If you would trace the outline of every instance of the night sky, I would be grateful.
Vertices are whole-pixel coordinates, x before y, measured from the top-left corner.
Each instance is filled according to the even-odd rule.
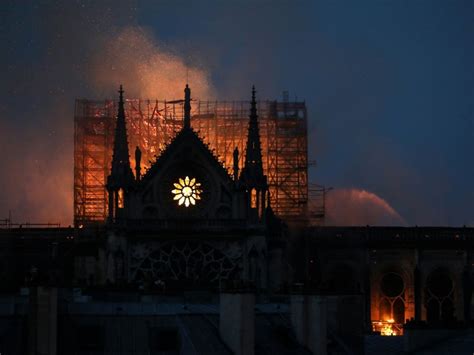
[[[15,221],[72,223],[73,150],[74,98],[104,99],[114,97],[119,84],[124,83],[127,97],[170,99],[181,97],[187,70],[194,98],[249,99],[251,85],[256,84],[259,99],[279,99],[287,89],[291,99],[306,100],[309,116],[310,159],[317,162],[310,170],[310,181],[335,188],[328,193],[331,222],[337,224],[474,225],[474,45],[474,1],[395,0],[363,1],[272,1],[268,0],[200,1],[18,1],[2,0],[0,4],[1,75],[0,86],[0,147],[1,151],[0,198],[0,218],[6,217],[10,208]]]

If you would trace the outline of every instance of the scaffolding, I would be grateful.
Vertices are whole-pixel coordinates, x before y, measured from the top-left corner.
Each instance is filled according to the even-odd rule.
[[[308,196],[307,121],[307,110],[304,102],[289,102],[285,99],[284,102],[270,101],[257,101],[264,169],[268,179],[272,207],[277,215],[285,219],[305,218],[307,214]],[[74,225],[82,225],[104,221],[107,215],[107,192],[105,187],[106,179],[110,172],[117,103],[111,100],[97,101],[78,99],[75,106],[74,157]],[[128,99],[125,105],[131,163],[134,167],[134,149],[136,145],[142,150],[142,174],[152,164],[182,127],[184,111],[183,100],[168,101]],[[192,127],[210,147],[230,173],[233,165],[233,152],[236,146],[241,151],[239,165],[242,169],[244,161],[250,103],[246,101],[192,101]]]

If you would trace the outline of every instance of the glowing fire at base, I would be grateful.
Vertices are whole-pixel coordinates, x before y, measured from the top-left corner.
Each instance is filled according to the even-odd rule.
[[[373,321],[372,324],[374,333],[375,332],[379,332],[383,336],[398,336],[403,335],[403,328],[401,324],[399,324],[395,323],[394,319],[388,319],[384,321]]]

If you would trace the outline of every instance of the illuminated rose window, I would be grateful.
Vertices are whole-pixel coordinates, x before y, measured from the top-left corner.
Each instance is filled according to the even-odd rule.
[[[196,200],[201,200],[200,195],[202,191],[200,188],[201,184],[197,182],[195,178],[190,179],[187,175],[184,179],[179,178],[178,182],[173,184],[175,188],[171,191],[174,196],[173,200],[179,201],[178,202],[179,207],[184,204],[185,208],[196,204]]]

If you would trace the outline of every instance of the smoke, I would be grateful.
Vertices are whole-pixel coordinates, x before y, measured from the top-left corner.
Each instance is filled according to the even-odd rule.
[[[57,134],[64,130],[60,127],[45,133],[45,137],[38,133],[36,129],[28,127],[19,128],[10,123],[0,122],[0,148],[3,153],[1,163],[4,168],[0,179],[1,185],[0,192],[2,196],[0,207],[1,218],[6,217],[11,212],[13,222],[22,223],[26,222],[35,223],[60,223],[65,226],[71,223],[73,197],[72,190],[72,168],[69,155],[71,153],[70,144],[72,137],[64,138]]]
[[[183,97],[183,91],[187,78],[192,89],[193,97],[213,97],[214,90],[206,68],[155,37],[142,27],[135,25],[136,9],[132,1],[86,1],[44,5],[25,14],[25,21],[29,22],[34,31],[30,32],[15,21],[18,12],[23,13],[22,7],[12,2],[1,15],[1,36],[9,41],[6,52],[0,59],[0,65],[7,70],[0,84],[1,103],[0,108],[0,148],[3,152],[0,162],[2,169],[0,176],[0,218],[4,218],[11,211],[14,222],[51,223],[71,224],[73,213],[73,184],[74,168],[73,164],[74,102],[76,98],[90,98],[94,99],[115,98],[119,83],[124,85],[127,97],[174,99]],[[25,56],[24,51],[31,51],[32,58]]]
[[[93,63],[89,76],[97,92],[106,92],[116,87],[118,83],[123,83],[128,91],[128,97],[143,98],[175,99],[183,97],[184,83],[189,82],[192,89],[193,97],[212,98],[215,93],[208,73],[205,69],[188,65],[183,58],[172,52],[174,51],[158,41],[142,27],[128,27],[115,34],[103,39],[104,47],[95,52]]]
[[[72,221],[73,176],[73,122],[75,98],[103,99],[116,97],[118,84],[124,84],[127,98],[174,99],[182,97],[187,72],[194,98],[248,99],[251,85],[256,84],[259,99],[275,99],[284,90],[290,90],[290,99],[306,100],[309,120],[309,156],[319,164],[309,180],[329,185],[362,187],[385,198],[412,224],[460,225],[472,221],[474,191],[471,187],[474,165],[469,163],[473,146],[472,99],[473,53],[468,43],[474,28],[462,4],[453,6],[453,11],[435,11],[415,2],[407,8],[405,3],[389,2],[368,8],[340,2],[288,1],[224,1],[188,2],[172,1],[140,2],[140,10],[135,0],[83,0],[40,3],[3,0],[0,15],[0,36],[2,43],[0,94],[0,145],[2,149],[0,183],[0,219],[12,209],[15,219],[34,221],[60,218],[63,224]],[[403,18],[407,31],[400,31],[396,18]],[[362,201],[347,193],[351,206]],[[327,199],[335,198],[338,191],[332,191]],[[341,202],[338,209],[349,209]]]
[[[373,193],[364,190],[356,189],[338,189],[330,190],[326,195],[326,214],[325,221],[326,225],[339,225],[352,226],[375,225],[402,226],[406,225],[405,220],[390,206],[388,202]]]

